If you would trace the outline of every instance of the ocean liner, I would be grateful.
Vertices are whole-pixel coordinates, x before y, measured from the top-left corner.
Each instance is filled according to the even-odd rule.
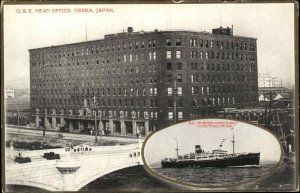
[[[235,140],[234,139],[234,132],[233,134],[232,144],[233,150],[231,155],[226,151],[221,149],[223,143],[226,139],[223,139],[218,149],[211,152],[205,151],[202,149],[200,145],[195,145],[195,152],[181,156],[178,155],[178,139],[177,142],[177,148],[175,149],[177,152],[177,158],[166,158],[161,161],[162,168],[187,168],[191,167],[195,168],[210,167],[236,167],[259,166],[260,162],[260,152],[236,153],[234,151]]]

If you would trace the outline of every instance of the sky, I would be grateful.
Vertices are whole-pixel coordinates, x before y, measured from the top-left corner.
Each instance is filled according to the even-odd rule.
[[[241,122],[236,122],[237,124],[232,126],[233,130],[230,128],[223,128],[219,126],[209,128],[197,127],[197,126],[188,124],[188,122],[184,122],[161,130],[152,135],[146,142],[144,148],[144,157],[148,165],[158,162],[167,157],[170,158],[176,158],[176,153],[177,139],[178,141],[179,155],[189,154],[190,152],[194,152],[195,145],[201,145],[202,150],[212,152],[210,151],[218,149],[223,139],[225,139],[222,145],[222,150],[226,150],[230,153],[232,153],[232,136],[234,131],[235,141],[235,153],[252,152],[261,152],[260,157],[261,161],[270,161],[279,162],[281,155],[281,149],[278,140],[269,132],[259,127]],[[219,122],[225,120],[219,119],[201,119],[200,122],[211,121]]]
[[[29,56],[28,49],[86,41],[86,35],[88,40],[103,39],[105,34],[118,33],[126,30],[128,26],[133,27],[135,31],[153,31],[154,29],[163,30],[175,30],[179,29],[195,31],[204,31],[211,32],[211,29],[221,26],[230,28],[233,24],[233,31],[234,35],[257,38],[258,66],[258,72],[261,73],[271,72],[273,76],[283,80],[283,86],[292,86],[294,82],[294,8],[292,3],[264,4],[228,4],[224,5],[218,4],[213,5],[209,4],[167,4],[145,5],[141,4],[133,5],[111,5],[107,4],[89,5],[72,5],[68,4],[58,5],[4,5],[4,63],[5,81],[6,85],[22,81],[26,87],[29,87]],[[83,13],[75,13],[75,8],[92,8],[95,12],[97,8],[112,8],[115,12]],[[24,9],[49,9],[50,13],[16,13]],[[70,8],[73,13],[54,13],[51,9],[61,9],[63,8]]]

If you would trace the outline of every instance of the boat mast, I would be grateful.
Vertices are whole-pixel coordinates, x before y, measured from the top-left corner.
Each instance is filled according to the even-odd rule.
[[[231,141],[233,144],[233,156],[235,153],[235,145],[234,132],[233,128],[232,127],[233,135],[233,140]]]
[[[179,155],[178,154],[179,149],[178,146],[178,139],[176,137],[175,141],[176,139],[176,147],[175,151],[176,149],[176,155],[178,160]]]

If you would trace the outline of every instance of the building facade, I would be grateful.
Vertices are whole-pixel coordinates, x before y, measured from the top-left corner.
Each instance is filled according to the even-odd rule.
[[[98,129],[114,134],[127,135],[145,135],[154,130],[168,126],[181,121],[197,118],[213,116],[218,109],[226,107],[242,107],[256,105],[258,96],[256,39],[243,37],[233,36],[232,28],[214,28],[213,33],[185,31],[170,31],[134,32],[130,26],[126,32],[105,35],[104,39],[64,45],[33,49],[29,50],[30,54],[31,96],[31,108],[35,118],[35,125],[55,129],[57,125],[69,127],[71,131],[79,131],[83,129],[94,129],[96,120]]]
[[[258,87],[282,87],[282,80],[280,80],[276,77],[274,77],[269,73],[259,73],[258,76]]]

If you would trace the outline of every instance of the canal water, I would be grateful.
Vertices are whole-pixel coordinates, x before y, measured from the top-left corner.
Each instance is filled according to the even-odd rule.
[[[215,168],[153,168],[158,174],[163,176],[177,181],[178,182],[182,182],[186,183],[199,185],[204,186],[214,186],[234,185],[234,184],[252,181],[265,174],[272,170],[277,164],[264,164],[259,167],[237,167]]]
[[[81,189],[80,191],[100,191],[98,190],[105,191],[135,191],[160,189],[161,190],[167,190],[171,188],[166,184],[148,174],[145,169],[144,166],[140,165],[141,166],[135,166],[119,170],[112,173],[106,175],[90,183]]]

